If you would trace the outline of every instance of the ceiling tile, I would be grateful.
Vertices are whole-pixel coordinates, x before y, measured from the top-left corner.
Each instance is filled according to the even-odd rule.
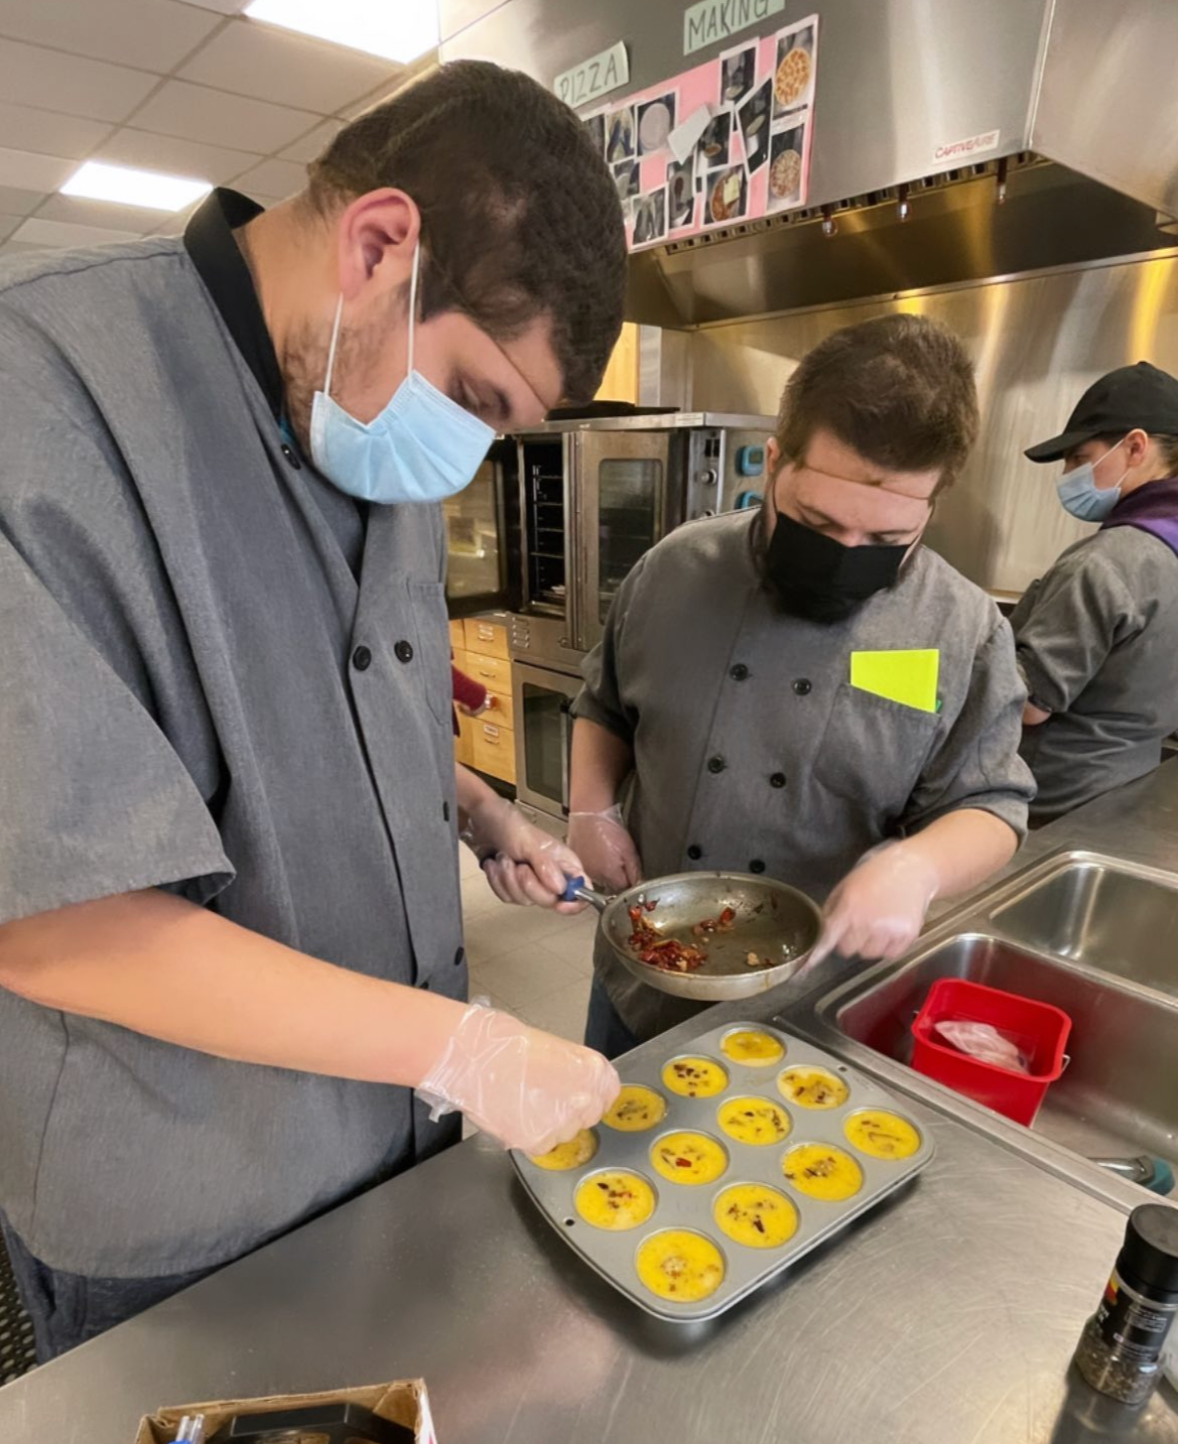
[[[0,134],[7,145],[23,150],[76,159],[82,159],[112,131],[109,124],[30,107],[0,102]]]
[[[357,101],[340,109],[337,114],[340,119],[347,121],[355,118],[369,109],[397,87],[393,86],[387,90],[382,87]]]
[[[316,158],[334,137],[343,123],[340,119],[332,119],[322,123],[314,128],[280,153],[281,159],[307,164]]]
[[[51,0],[4,0],[0,21],[0,32],[9,37],[81,55],[163,73],[172,69],[222,22],[217,16],[172,0],[87,0],[83,3],[55,3]]]
[[[45,199],[46,192],[37,190],[4,186],[0,183],[0,210],[13,214],[24,215],[30,212]]]
[[[431,51],[404,67],[395,67],[389,79],[350,104],[338,108],[336,113],[345,119],[352,119],[411,83],[415,82],[439,68],[437,51]]]
[[[5,239],[23,222],[24,216],[0,213],[0,241]]]
[[[191,139],[211,144],[268,154],[288,144],[318,118],[309,113],[180,81],[168,81],[134,116],[135,128]]]
[[[205,203],[206,198],[202,197],[178,212],[161,218],[151,231],[152,235],[173,237],[182,235],[194,213]]]
[[[202,178],[215,184],[223,183],[261,160],[260,154],[208,145],[180,138],[124,127],[117,131],[95,151],[96,157],[117,163],[186,176]]]
[[[250,0],[186,0],[186,3],[198,6],[209,11],[213,11],[226,16],[239,14]]]
[[[159,210],[131,206],[81,197],[51,195],[36,209],[36,217],[64,223],[132,232],[139,235],[153,230],[170,214]]]
[[[24,221],[12,237],[14,241],[62,248],[91,246],[140,239],[141,232],[117,230],[107,228],[73,224],[38,218],[31,218]]]
[[[0,147],[0,184],[25,189],[47,192],[56,190],[78,167],[75,160],[67,159]]]
[[[234,186],[250,195],[256,191],[269,196],[290,196],[301,190],[306,182],[306,170],[304,166],[277,159],[269,159],[233,179]]]
[[[8,103],[37,106],[71,115],[115,122],[123,120],[147,95],[158,82],[158,77],[145,72],[0,38],[0,93]]]
[[[182,78],[265,100],[325,112],[333,111],[382,85],[393,85],[403,68],[388,61],[245,19],[234,19],[218,32],[177,72]]]
[[[0,255],[12,255],[23,254],[46,249],[43,244],[31,244],[10,239],[0,244]]]
[[[0,38],[0,91],[6,103],[13,103],[101,121],[117,122],[134,109],[158,82],[158,77],[144,72],[35,47]]]

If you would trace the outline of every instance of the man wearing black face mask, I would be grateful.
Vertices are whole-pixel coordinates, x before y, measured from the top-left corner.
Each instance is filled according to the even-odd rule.
[[[896,958],[916,940],[931,901],[972,888],[1012,856],[1025,830],[1033,779],[1018,755],[1023,694],[1010,629],[986,595],[919,543],[937,496],[959,473],[977,434],[978,414],[972,367],[954,335],[921,317],[894,316],[846,328],[805,356],[785,390],[777,434],[768,447],[770,481],[761,513],[735,512],[683,526],[643,557],[619,592],[602,642],[585,662],[586,685],[574,708],[570,843],[597,881],[616,891],[641,879],[698,868],[769,874],[799,887],[825,905],[825,929],[814,954]],[[599,944],[586,1040],[613,1057],[699,1010],[634,980]]]

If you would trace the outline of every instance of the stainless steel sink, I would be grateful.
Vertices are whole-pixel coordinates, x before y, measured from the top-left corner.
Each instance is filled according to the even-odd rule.
[[[1176,1007],[1167,997],[1099,975],[982,932],[966,932],[935,943],[894,968],[887,965],[865,971],[815,1005],[818,1020],[879,1055],[908,1065],[912,1055],[910,1024],[934,981],[948,977],[966,979],[1054,1004],[1069,1014],[1073,1025],[1067,1048],[1071,1060],[1062,1078],[1050,1086],[1032,1130],[1083,1158],[1151,1154],[1176,1162]],[[922,1078],[921,1088],[936,1089],[945,1099],[959,1097]]]
[[[1176,880],[1174,875],[1088,853],[1072,853],[1052,859],[1026,876],[1024,886],[989,914],[995,928],[1007,937],[1027,945],[1177,996],[1177,913]]]

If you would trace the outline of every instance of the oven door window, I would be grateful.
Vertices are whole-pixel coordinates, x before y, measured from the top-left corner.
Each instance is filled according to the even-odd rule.
[[[599,620],[604,623],[615,593],[640,557],[653,546],[658,537],[663,485],[663,461],[651,458],[617,458],[600,461],[598,473],[599,510],[598,519],[599,545]]]
[[[501,583],[500,531],[497,510],[496,468],[492,461],[485,460],[469,486],[443,503],[448,549],[448,595],[453,600],[496,595]]]
[[[569,756],[569,729],[568,718],[570,700],[565,694],[540,685],[524,682],[522,686],[525,784],[528,790],[561,806],[565,806]]]

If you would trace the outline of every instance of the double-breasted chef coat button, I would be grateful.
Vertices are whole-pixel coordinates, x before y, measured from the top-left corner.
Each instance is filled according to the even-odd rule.
[[[779,772],[770,775],[769,781],[772,788],[779,789],[786,787],[786,779],[785,774]]]
[[[764,873],[766,869],[766,865],[764,861],[760,859],[753,859],[750,863],[749,867],[752,874],[760,874]]]
[[[744,664],[736,664],[730,668],[730,677],[736,681],[743,681],[747,679],[749,675],[749,668]]]
[[[456,951],[454,958],[454,966],[458,967],[462,965],[465,960],[465,950],[461,945]]]
[[[709,758],[707,765],[709,772],[714,774],[718,774],[724,771],[726,767],[726,763],[724,758],[718,754]]]
[[[700,860],[703,855],[703,849],[698,845],[693,844],[688,847],[686,851],[686,855],[690,860],[695,861]]]
[[[352,665],[358,671],[366,671],[372,663],[372,652],[367,646],[359,645],[355,649],[352,655]]]
[[[812,683],[809,679],[803,678],[795,680],[792,685],[794,693],[799,696],[807,696],[812,690]]]
[[[411,644],[405,640],[399,640],[394,647],[394,654],[399,661],[404,664],[408,664],[413,658],[414,654],[414,650]]]
[[[281,453],[293,469],[297,470],[301,469],[301,461],[295,449],[288,443],[281,444]]]

